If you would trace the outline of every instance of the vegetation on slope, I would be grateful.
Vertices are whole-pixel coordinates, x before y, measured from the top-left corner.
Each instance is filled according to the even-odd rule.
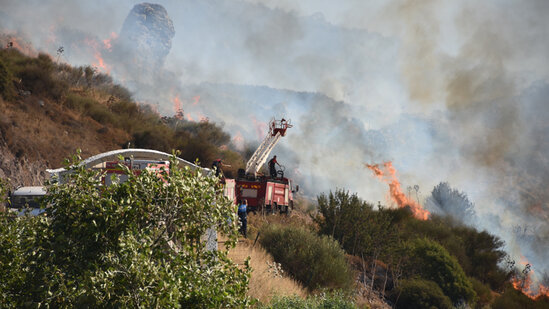
[[[0,54],[0,94],[3,98],[6,110],[16,111],[0,120],[0,132],[11,149],[15,149],[19,157],[33,160],[45,157],[50,164],[59,166],[62,160],[79,148],[84,149],[84,155],[92,155],[96,154],[84,147],[88,140],[97,140],[105,146],[92,147],[103,151],[128,147],[155,149],[170,153],[175,149],[180,150],[182,158],[192,161],[198,160],[207,167],[214,159],[222,158],[233,167],[224,171],[229,176],[236,175],[236,170],[244,165],[244,160],[240,154],[232,150],[230,136],[214,123],[208,121],[194,122],[185,120],[182,114],[171,117],[161,117],[150,106],[137,104],[126,89],[114,83],[109,75],[99,73],[92,67],[74,67],[64,64],[56,64],[47,54],[41,54],[36,58],[25,56],[15,49],[1,49]],[[36,139],[24,139],[13,124],[16,118],[21,122],[32,127],[34,123],[45,122],[47,119],[64,126],[58,130],[72,136],[72,140],[56,140],[50,136],[61,132],[40,132],[45,129],[38,126],[34,128],[34,132],[26,132],[27,135],[38,135]],[[72,144],[77,147],[62,147],[62,151],[47,148],[53,144]],[[90,131],[98,134],[95,138],[81,131]],[[40,143],[40,139],[49,139],[49,143]]]
[[[72,185],[55,187],[47,202],[56,205],[55,213],[49,209],[49,220],[41,217],[15,219],[2,214],[0,228],[0,294],[4,306],[32,306],[41,303],[57,306],[187,306],[210,307],[247,305],[248,272],[237,267],[227,258],[224,250],[214,253],[204,251],[198,238],[213,223],[230,235],[231,243],[236,235],[234,207],[224,203],[214,182],[183,171],[164,176],[173,178],[174,186],[191,183],[192,192],[165,185],[152,176],[145,173],[128,183],[107,188],[99,194],[90,171],[76,173]],[[405,209],[379,209],[342,189],[318,196],[314,220],[301,219],[299,228],[278,219],[279,225],[250,226],[250,230],[261,231],[260,242],[291,275],[312,290],[324,289],[348,289],[356,278],[362,287],[367,285],[385,295],[399,308],[447,307],[466,304],[473,307],[514,308],[518,307],[547,308],[549,299],[541,297],[535,301],[514,290],[508,282],[515,270],[502,248],[504,243],[495,236],[457,223],[448,218],[434,216],[428,221],[417,220]],[[214,123],[185,121],[181,114],[173,117],[160,117],[151,107],[137,104],[126,89],[114,83],[108,75],[98,73],[91,67],[73,67],[53,62],[49,56],[42,54],[35,58],[25,56],[14,49],[1,49],[0,54],[0,139],[19,160],[44,160],[53,167],[77,148],[82,147],[87,155],[127,146],[155,149],[168,152],[179,148],[182,158],[193,161],[197,158],[207,166],[213,159],[222,157],[233,167],[225,172],[230,176],[245,163],[242,156],[230,149],[230,136]],[[349,298],[332,294],[303,300],[290,297],[275,298],[266,308],[291,307],[295,308],[352,307]],[[166,195],[181,201],[175,213],[154,197]],[[362,266],[355,272],[349,271],[343,249],[348,254],[347,261],[358,260]],[[195,215],[196,207],[212,207],[222,208],[202,210],[207,217]],[[458,192],[460,203],[471,206],[464,194]],[[186,226],[181,230],[168,228],[168,222]],[[473,214],[465,208],[459,215],[465,219]],[[174,255],[174,244],[180,251]],[[447,187],[439,186],[436,193]]]
[[[147,308],[156,307],[182,308],[243,307],[250,303],[246,295],[249,267],[239,268],[227,258],[227,250],[235,245],[238,233],[236,207],[224,195],[217,178],[201,176],[187,168],[178,168],[173,157],[170,172],[162,171],[160,177],[154,172],[144,171],[136,176],[123,165],[119,165],[128,177],[128,181],[107,186],[102,185],[101,172],[76,166],[77,161],[70,162],[66,167],[73,170],[65,184],[53,183],[48,186],[48,194],[44,201],[47,216],[11,218],[6,212],[0,214],[0,299],[3,307],[91,307],[95,308],[118,307]],[[211,227],[227,236],[226,247],[211,251],[201,239]]]

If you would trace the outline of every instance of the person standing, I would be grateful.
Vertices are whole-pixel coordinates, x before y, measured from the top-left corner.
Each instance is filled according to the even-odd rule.
[[[275,169],[275,164],[279,165],[280,168],[280,164],[278,163],[276,159],[277,157],[275,154],[274,157],[268,162],[269,170],[269,171],[271,178],[276,178],[277,174],[276,167]]]
[[[216,171],[215,172],[216,177],[220,177],[219,176],[221,172],[221,167],[231,167],[231,165],[225,164],[222,161],[222,159],[217,159],[213,161],[212,165],[212,169]]]
[[[241,225],[239,232],[246,238],[247,236],[247,201],[245,198],[240,204],[239,202],[238,213],[239,218]]]

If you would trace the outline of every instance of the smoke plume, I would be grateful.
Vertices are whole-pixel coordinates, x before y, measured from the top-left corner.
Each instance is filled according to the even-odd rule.
[[[518,262],[522,254],[541,277],[549,270],[549,203],[548,121],[549,69],[546,58],[549,53],[549,2],[541,0],[527,1],[444,1],[424,0],[364,1],[354,0],[339,2],[308,0],[298,1],[251,0],[157,1],[166,10],[158,9],[152,32],[138,32],[148,25],[133,10],[138,1],[24,1],[4,0],[0,11],[1,33],[31,42],[34,48],[54,55],[60,45],[66,48],[59,60],[78,65],[93,64],[130,88],[137,99],[155,105],[162,114],[175,115],[174,105],[183,110],[186,118],[198,120],[204,117],[221,124],[242,143],[260,143],[257,131],[272,117],[292,119],[294,125],[275,150],[288,175],[296,180],[310,197],[334,188],[346,188],[373,202],[385,200],[386,187],[379,183],[363,165],[391,161],[399,173],[402,187],[418,185],[417,196],[427,197],[435,185],[444,181],[465,194],[474,206],[477,227],[495,233],[506,241],[507,249]]]

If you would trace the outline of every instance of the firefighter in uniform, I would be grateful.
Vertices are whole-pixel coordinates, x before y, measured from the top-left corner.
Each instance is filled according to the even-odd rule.
[[[269,171],[271,178],[276,178],[277,176],[277,172],[275,166],[276,163],[280,168],[280,164],[279,164],[276,159],[277,157],[275,154],[274,156],[268,163],[269,169]]]
[[[216,177],[220,177],[219,176],[221,172],[221,167],[231,167],[231,165],[225,164],[222,161],[222,159],[217,159],[213,161],[212,165],[212,169],[216,171],[215,172]]]
[[[247,235],[247,200],[245,199],[239,203],[238,209],[238,213],[240,224],[241,222],[240,232],[246,239]]]

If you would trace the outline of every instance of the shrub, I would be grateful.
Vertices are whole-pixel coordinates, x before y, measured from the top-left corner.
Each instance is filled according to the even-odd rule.
[[[273,225],[264,225],[261,229],[260,241],[262,245],[284,269],[311,290],[319,288],[340,289],[346,289],[350,287],[352,283],[352,279],[351,272],[345,258],[344,253],[337,241],[327,236],[318,236],[312,232],[302,227]]]
[[[90,105],[88,109],[85,113],[87,115],[98,122],[104,124],[116,124],[116,119],[117,117],[105,106],[101,104],[97,103],[96,104]]]
[[[445,295],[440,287],[433,281],[421,279],[413,279],[411,280],[403,280],[398,288],[393,293],[396,303],[396,308],[416,309],[433,308],[437,308],[441,309],[446,308],[453,308],[451,300]]]
[[[450,254],[456,258],[467,275],[478,279],[484,283],[488,283],[492,289],[501,290],[504,284],[509,278],[511,274],[510,270],[507,271],[500,266],[507,256],[503,250],[504,242],[500,240],[497,236],[492,235],[485,231],[480,232],[473,228],[461,225],[457,223],[448,217],[440,217],[435,215],[429,220],[424,221],[418,220],[405,220],[401,226],[401,236],[410,240],[414,237],[425,237],[435,241],[442,245]]]
[[[540,302],[538,303],[531,299],[520,291],[516,290],[513,287],[509,286],[500,296],[496,298],[494,302],[491,306],[493,309],[497,309],[532,308],[534,309],[539,308],[549,308],[549,302]]]
[[[477,300],[476,303],[477,307],[482,308],[488,305],[492,302],[493,298],[491,288],[485,284],[484,284],[479,280],[473,277],[470,277],[469,279],[477,296]]]
[[[426,238],[421,239],[416,239],[409,243],[409,247],[410,263],[409,268],[414,270],[423,278],[435,282],[452,301],[455,305],[463,300],[470,304],[476,296],[472,286],[461,267],[455,258],[450,255],[447,250],[439,244]]]
[[[11,72],[1,59],[0,60],[0,96],[7,100],[11,99],[14,95],[13,82],[13,77]]]
[[[146,170],[136,176],[124,166],[120,165],[129,180],[106,187],[102,185],[100,172],[76,166],[77,160],[66,165],[70,170],[65,184],[53,183],[48,186],[48,194],[45,199],[46,216],[10,218],[0,215],[0,302],[3,307],[43,307],[109,308],[116,307],[165,308],[198,306],[202,308],[234,308],[247,306],[249,302],[246,295],[249,272],[248,267],[240,268],[228,259],[227,250],[235,245],[237,238],[236,212],[231,201],[225,198],[216,178],[205,177],[186,168],[179,168],[172,157],[170,172],[162,172],[161,177]],[[227,236],[226,249],[208,251],[202,237],[212,226]]]
[[[91,98],[82,96],[74,93],[69,93],[66,98],[65,102],[65,106],[69,108],[78,112],[83,113],[94,105],[99,104],[98,102]]]
[[[16,75],[21,78],[23,87],[29,90],[34,94],[47,96],[57,100],[61,99],[65,93],[67,87],[66,83],[54,77],[53,73],[55,66],[51,58],[45,54],[41,54],[36,58],[28,58],[17,66],[18,69]]]
[[[396,244],[395,237],[397,237],[396,225],[392,221],[391,213],[384,211],[374,211],[372,205],[358,198],[356,194],[351,194],[347,191],[339,189],[333,193],[331,192],[327,195],[321,194],[317,199],[318,203],[319,215],[315,219],[320,228],[320,233],[331,236],[340,242],[347,252],[354,255],[367,256],[378,258],[380,254],[390,255],[391,247]]]
[[[329,294],[322,293],[322,294],[313,296],[303,299],[297,296],[289,297],[279,297],[272,300],[270,304],[258,307],[262,309],[327,309],[331,308],[346,309],[352,309],[357,308],[352,299],[344,294],[340,293],[327,293]]]

